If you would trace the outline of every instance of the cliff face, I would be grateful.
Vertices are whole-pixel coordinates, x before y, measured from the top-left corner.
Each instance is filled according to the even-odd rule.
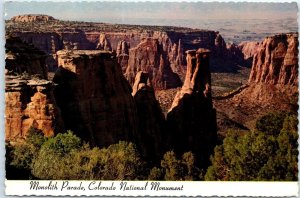
[[[25,29],[29,27],[15,20],[11,20],[6,23],[7,33],[19,37],[24,41],[32,44],[39,49],[50,55],[46,62],[49,69],[53,71],[57,68],[57,61],[56,52],[63,49],[90,50],[98,49],[103,50],[112,50],[117,52],[118,61],[122,67],[122,71],[125,72],[130,58],[129,53],[124,49],[134,48],[141,44],[147,38],[155,38],[160,43],[165,54],[165,61],[167,61],[173,72],[178,74],[182,80],[184,79],[186,66],[184,51],[189,49],[206,48],[212,50],[212,56],[224,59],[224,54],[226,54],[226,45],[222,37],[218,32],[185,28],[167,27],[169,28],[162,27],[119,25],[96,23],[82,23],[78,22],[75,24],[70,22],[58,21],[39,24],[39,20],[32,23],[33,28]],[[222,64],[218,62],[216,68],[222,69]],[[118,54],[119,50],[124,47],[122,53]]]
[[[6,116],[5,120],[5,124],[6,140],[17,138],[24,137],[26,136],[29,128],[32,127],[42,130],[45,136],[53,136],[56,132],[61,132],[63,128],[63,124],[60,116],[60,112],[55,102],[53,94],[53,83],[50,81],[39,79],[25,79],[19,76],[13,76],[7,75],[5,81],[6,79],[5,96],[5,106],[6,104],[5,113]]]
[[[260,82],[270,84],[296,85],[298,84],[298,34],[282,34],[271,37],[266,38],[260,46],[258,53],[254,56],[252,70],[249,79],[249,83],[258,83]]]
[[[46,58],[46,54],[32,46],[26,44],[22,42],[19,38],[13,37],[6,37],[6,42],[5,46],[6,50],[6,60],[5,58],[6,63],[5,68],[7,71],[14,72],[19,74],[26,73],[30,75],[39,75],[42,79],[47,79],[47,69],[45,63]]]
[[[156,39],[149,38],[144,40],[135,48],[129,49],[129,55],[128,66],[125,75],[130,84],[134,84],[134,79],[138,71],[143,71],[149,73],[149,77],[155,89],[163,89],[177,87],[181,85],[180,77],[172,71],[170,67],[166,53],[163,49],[163,45]]]
[[[164,133],[165,119],[159,104],[155,97],[155,94],[149,78],[149,74],[145,72],[139,71],[136,76],[135,81],[133,86],[133,90],[132,94],[137,107],[138,119],[139,119],[138,126],[138,130],[139,132],[135,138],[136,143],[140,150],[142,155],[149,161],[159,162],[163,154],[164,148],[163,141],[164,137]]]
[[[193,50],[187,51],[187,69],[185,81],[180,91],[176,95],[171,108],[167,116],[168,130],[168,136],[172,137],[170,141],[173,149],[178,152],[191,151],[198,154],[200,157],[199,162],[203,168],[209,164],[209,156],[213,151],[216,139],[216,118],[215,111],[212,106],[212,101],[210,89],[211,87],[211,77],[209,67],[209,59],[210,51],[206,49],[198,49],[197,51]]]
[[[44,62],[46,57],[44,53],[34,48],[23,43],[18,38],[7,38],[6,47],[6,53],[5,96],[5,124],[6,140],[22,137],[26,136],[28,130],[31,126],[42,130],[46,136],[51,136],[63,129],[63,126],[60,115],[60,111],[57,106],[53,94],[53,90],[54,84],[50,81],[47,80],[47,73]]]
[[[258,52],[260,43],[255,41],[244,41],[246,42],[241,42],[238,46],[239,50],[240,49],[244,56],[244,59],[253,59],[254,55]]]
[[[120,140],[132,141],[133,137],[137,131],[137,126],[136,107],[133,99],[131,95],[131,90],[130,86],[123,76],[120,67],[110,52],[95,50],[75,50],[71,51],[65,50],[57,52],[58,58],[58,62],[60,66],[55,75],[53,80],[57,85],[55,92],[55,97],[61,110],[66,129],[71,129],[79,136],[95,145],[101,146],[107,146],[111,144],[116,143]]]
[[[227,114],[229,118],[243,124],[252,130],[254,120],[261,115],[273,111],[284,111],[297,110],[298,92],[298,34],[281,34],[270,37],[267,37],[259,46],[256,54],[254,55],[252,67],[248,83],[240,92],[226,99],[216,100],[214,104],[218,110]]]

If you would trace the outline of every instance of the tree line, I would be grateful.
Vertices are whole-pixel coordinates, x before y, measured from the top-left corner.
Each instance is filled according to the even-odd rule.
[[[281,112],[279,113],[270,113],[263,116],[257,120],[255,130],[243,133],[239,131],[229,130],[221,145],[215,146],[214,153],[211,157],[211,164],[206,171],[199,168],[194,164],[198,155],[188,151],[179,156],[173,151],[169,151],[164,154],[160,162],[154,166],[143,159],[137,149],[134,143],[121,141],[104,148],[91,147],[70,131],[64,133],[60,133],[53,137],[44,137],[42,131],[34,128],[30,128],[26,139],[14,144],[6,144],[6,179],[13,179],[82,180],[178,180],[237,181],[298,181],[298,167],[298,132],[297,128],[298,122],[297,115],[290,113]]]

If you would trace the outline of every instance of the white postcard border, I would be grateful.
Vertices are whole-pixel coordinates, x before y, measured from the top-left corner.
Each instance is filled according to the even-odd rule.
[[[148,182],[149,188],[148,190],[129,190],[124,191],[120,190],[120,183],[123,181],[101,181],[104,187],[114,182],[114,186],[118,187],[116,191],[104,190],[87,190],[82,192],[75,190],[36,190],[30,189],[30,182],[37,181],[41,184],[46,185],[50,183],[50,181],[42,180],[5,180],[5,148],[4,144],[0,144],[1,162],[0,166],[1,188],[0,197],[5,196],[43,196],[47,195],[58,196],[78,196],[82,195],[89,196],[167,196],[231,196],[252,196],[256,197],[260,196],[273,197],[299,197],[299,189],[298,182],[228,182],[219,182],[175,181],[170,182],[164,181],[159,182],[161,186],[178,186],[183,185],[183,191],[174,191],[166,190],[159,191],[151,190],[151,181],[127,181],[129,185],[142,185]],[[4,46],[5,42],[4,35],[4,23],[0,23],[0,45],[1,43],[0,52],[0,63],[1,67],[0,82],[1,87],[4,87],[4,59],[5,55]],[[0,122],[0,126],[4,131],[4,90],[0,88],[0,113],[1,117]],[[93,181],[69,181],[74,186],[78,185],[82,182],[82,186],[87,186]],[[0,3],[0,12],[2,15],[1,21],[4,22],[4,2],[8,2],[8,0],[2,0]],[[252,2],[295,2],[295,0],[288,0],[284,1],[280,0],[256,0]],[[64,180],[55,180],[51,182],[57,182],[57,186],[61,188],[63,184]],[[219,2],[240,2],[243,0],[221,0]],[[0,133],[0,141],[4,143],[4,133]],[[65,1],[67,0],[50,0],[54,2]],[[72,0],[69,2],[77,2],[81,0]],[[199,0],[189,0],[191,3]],[[149,0],[158,2],[162,0]],[[14,0],[17,1],[29,1],[27,0]],[[209,0],[204,0],[204,2],[209,2]],[[87,0],[90,1],[99,1],[97,0]],[[300,5],[298,1],[298,10]],[[42,1],[50,1],[48,0],[39,0]]]
[[[6,187],[5,194],[11,196],[11,195],[20,196],[28,196],[32,195],[43,196],[47,195],[56,196],[125,196],[253,196],[284,197],[298,197],[298,182],[218,182],[208,182],[186,181],[96,181],[64,180],[30,180],[26,181],[20,180],[6,180],[5,183]]]

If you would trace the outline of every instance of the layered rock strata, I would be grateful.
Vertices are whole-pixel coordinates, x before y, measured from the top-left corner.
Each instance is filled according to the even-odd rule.
[[[260,43],[255,41],[244,41],[246,42],[241,42],[238,46],[239,50],[240,49],[244,56],[244,59],[253,59],[254,55],[258,52]]]
[[[249,83],[258,83],[260,82],[270,84],[276,84],[291,85],[298,86],[298,34],[282,34],[271,37],[267,37],[260,46],[260,48],[255,56],[254,55],[253,64],[249,79]]]
[[[149,78],[149,74],[145,72],[139,71],[136,75],[132,94],[136,103],[139,122],[138,123],[138,130],[139,132],[135,138],[136,143],[144,158],[151,162],[159,162],[162,156],[165,147],[163,144],[164,135],[165,119],[159,104],[155,97],[155,94]]]
[[[6,131],[5,139],[10,140],[22,137],[26,137],[28,131],[30,127],[42,130],[45,136],[52,136],[58,132],[62,132],[63,128],[63,124],[61,118],[59,109],[56,104],[53,94],[53,90],[54,84],[50,81],[42,79],[27,79],[23,77],[18,76],[6,75],[5,98],[5,133]]]
[[[178,75],[171,70],[170,65],[164,53],[162,44],[156,39],[148,38],[143,41],[135,48],[129,49],[129,55],[128,66],[126,70],[125,76],[129,82],[129,83],[133,85],[135,77],[138,71],[143,71],[149,73],[149,77],[152,84],[155,89],[164,89],[176,87],[181,86],[181,81]]]
[[[55,92],[55,97],[61,110],[66,129],[71,129],[79,136],[90,143],[101,147],[116,143],[120,140],[132,141],[137,131],[137,120],[136,107],[131,92],[131,87],[123,76],[121,69],[115,58],[111,52],[95,50],[77,50],[69,51],[67,50],[57,51],[58,58],[58,62],[60,66],[55,75],[53,80],[57,85]]]
[[[57,61],[56,52],[63,49],[90,50],[99,49],[117,51],[119,61],[125,73],[129,58],[127,53],[118,54],[120,43],[127,44],[128,48],[135,48],[146,38],[155,38],[161,43],[165,55],[164,59],[168,62],[173,72],[178,74],[184,80],[186,65],[184,51],[188,49],[203,48],[209,48],[212,52],[212,56],[223,60],[216,61],[216,68],[221,70],[228,69],[223,63],[227,59],[225,55],[227,51],[225,42],[219,33],[214,31],[185,28],[173,27],[119,25],[99,23],[72,22],[60,21],[42,23],[38,21],[31,23],[31,28],[15,20],[10,20],[6,22],[6,33],[12,35],[18,36],[24,41],[32,44],[39,49],[50,55],[47,61],[48,68],[53,71],[57,68]],[[134,80],[134,75],[132,80]]]
[[[47,80],[47,70],[45,66],[45,60],[46,56],[45,53],[33,47],[22,42],[19,38],[7,37],[6,42],[5,89],[5,126],[6,140],[11,140],[16,138],[25,137],[30,127],[41,129],[46,136],[51,136],[58,132],[62,132],[63,126],[60,114],[60,111],[56,104],[53,93],[54,84],[50,81]]]
[[[209,66],[209,59],[210,51],[206,49],[200,48],[201,49],[187,51],[187,68],[186,77],[181,90],[176,95],[171,108],[167,114],[168,130],[169,137],[172,137],[170,141],[173,149],[180,153],[188,151],[196,152],[199,157],[199,163],[203,168],[207,167],[209,160],[209,156],[213,151],[216,141],[216,113],[212,106],[211,89],[211,76]]]
[[[246,126],[251,129],[254,128],[253,123],[256,118],[268,112],[277,111],[297,111],[298,91],[298,34],[294,33],[282,34],[268,37],[259,45],[257,52],[254,56],[253,61],[252,68],[247,85],[239,93],[235,94],[230,97],[215,101],[215,105],[218,110],[224,113],[231,119]]]

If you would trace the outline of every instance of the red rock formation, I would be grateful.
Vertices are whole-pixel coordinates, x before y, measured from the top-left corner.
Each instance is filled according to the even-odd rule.
[[[63,125],[61,119],[59,110],[56,105],[53,95],[53,83],[50,81],[39,79],[25,79],[19,76],[6,76],[5,101],[6,105],[5,112],[5,124],[6,140],[10,140],[16,138],[25,137],[30,127],[41,129],[46,136],[53,136],[56,132],[61,132]]]
[[[6,23],[7,34],[18,36],[24,41],[31,43],[36,47],[50,55],[49,61],[47,59],[48,68],[54,70],[57,66],[57,59],[55,54],[58,50],[65,49],[73,49],[86,50],[99,49],[117,51],[119,46],[120,42],[126,42],[132,48],[136,47],[146,38],[155,38],[160,43],[165,54],[164,60],[168,61],[173,72],[178,74],[184,80],[186,64],[183,52],[188,49],[203,48],[209,48],[212,52],[212,56],[222,58],[216,62],[215,70],[222,69],[224,58],[224,54],[226,54],[226,45],[223,39],[218,32],[185,28],[167,27],[160,27],[138,26],[90,23],[83,23],[77,22],[77,24],[61,21],[56,21],[55,24],[50,23],[42,24],[34,23],[34,29],[26,29],[17,22],[11,20]],[[123,55],[118,56],[119,61],[125,73],[126,63],[129,58],[126,53],[122,53]],[[131,80],[134,81],[134,74]]]
[[[118,62],[120,65],[122,69],[122,72],[125,73],[128,65],[129,55],[129,44],[125,41],[123,40],[119,42],[116,50],[116,54],[118,61]]]
[[[226,44],[224,40],[220,34],[218,32],[215,39],[215,45],[214,54],[219,57],[226,57],[226,53],[227,55],[226,50],[227,52],[226,48]]]
[[[149,77],[155,89],[163,89],[181,86],[181,82],[177,74],[176,74],[171,70],[170,65],[167,58],[162,45],[157,39],[147,38],[142,41],[138,46],[129,50],[129,55],[128,66],[125,75],[130,84],[133,84],[137,72],[142,71],[149,73]]]
[[[261,82],[269,84],[277,84],[298,85],[298,34],[282,34],[271,37],[267,37],[263,42],[258,51],[257,55],[254,56],[252,70],[249,79],[249,83],[256,83]]]
[[[246,42],[241,42],[238,46],[238,47],[242,52],[244,55],[244,59],[250,59],[250,58],[252,59],[257,52],[258,52],[260,43],[255,41],[244,41]]]
[[[42,78],[47,79],[47,69],[45,65],[46,54],[39,50],[33,47],[22,42],[19,38],[13,37],[6,37],[6,45],[5,43],[6,51],[6,57],[5,61],[6,61],[5,69],[10,72],[14,72],[19,74],[26,73],[30,75],[38,75]]]
[[[60,66],[55,75],[53,80],[57,85],[55,92],[55,97],[61,110],[66,129],[71,129],[78,135],[92,144],[97,145],[101,147],[116,143],[120,140],[132,141],[133,136],[137,131],[137,123],[136,108],[131,93],[131,89],[128,83],[122,74],[120,67],[110,52],[95,50],[63,50],[57,52],[58,58],[58,62]]]
[[[236,45],[232,43],[228,44],[227,45],[227,53],[225,54],[227,58],[231,59],[232,60],[240,61],[244,61],[244,55],[242,51],[239,47],[239,46]]]
[[[44,15],[40,15],[29,14],[25,15],[19,15],[11,18],[12,21],[17,22],[41,22],[54,21],[57,20],[52,17],[53,16]]]
[[[167,116],[168,130],[169,137],[172,137],[170,141],[171,148],[181,153],[189,151],[196,153],[200,158],[198,163],[202,167],[207,167],[209,160],[209,156],[213,151],[216,139],[216,118],[215,111],[212,106],[212,101],[210,89],[211,85],[211,77],[209,67],[209,57],[210,51],[206,49],[198,49],[197,51],[191,50],[187,51],[187,69],[185,81],[183,87],[176,95],[171,108]]]
[[[137,108],[138,118],[139,120],[138,125],[139,133],[135,136],[136,143],[138,147],[141,152],[142,156],[150,162],[151,161],[159,162],[162,156],[164,147],[163,143],[164,131],[165,119],[159,104],[155,97],[154,89],[153,89],[149,78],[149,74],[141,71],[139,71],[136,75],[132,94],[134,98]]]
[[[111,51],[112,49],[110,43],[106,38],[105,34],[102,33],[101,35],[100,33],[99,42],[97,45],[96,49],[100,50]]]
[[[20,39],[9,37],[6,42],[6,54],[5,97],[5,124],[6,140],[11,140],[16,138],[25,137],[28,131],[31,126],[42,130],[46,136],[51,136],[63,129],[63,125],[60,114],[60,111],[56,104],[53,94],[53,90],[54,84],[50,81],[47,80],[47,72],[44,65],[45,59],[45,54],[42,52],[32,47],[21,42]]]
[[[170,47],[168,50],[168,54],[170,65],[171,68],[173,72],[177,74],[181,77],[184,76],[185,72],[185,68],[184,67],[185,63],[184,60],[184,56],[181,39],[179,39],[178,44],[176,43],[175,42],[171,48],[171,44]]]
[[[294,34],[281,34],[266,38],[259,47],[258,52],[254,55],[252,69],[247,86],[238,93],[226,99],[216,100],[214,104],[219,111],[223,112],[231,119],[246,126],[247,127],[253,130],[253,122],[260,116],[269,112],[280,111],[288,111],[297,109],[298,93],[298,34]]]

